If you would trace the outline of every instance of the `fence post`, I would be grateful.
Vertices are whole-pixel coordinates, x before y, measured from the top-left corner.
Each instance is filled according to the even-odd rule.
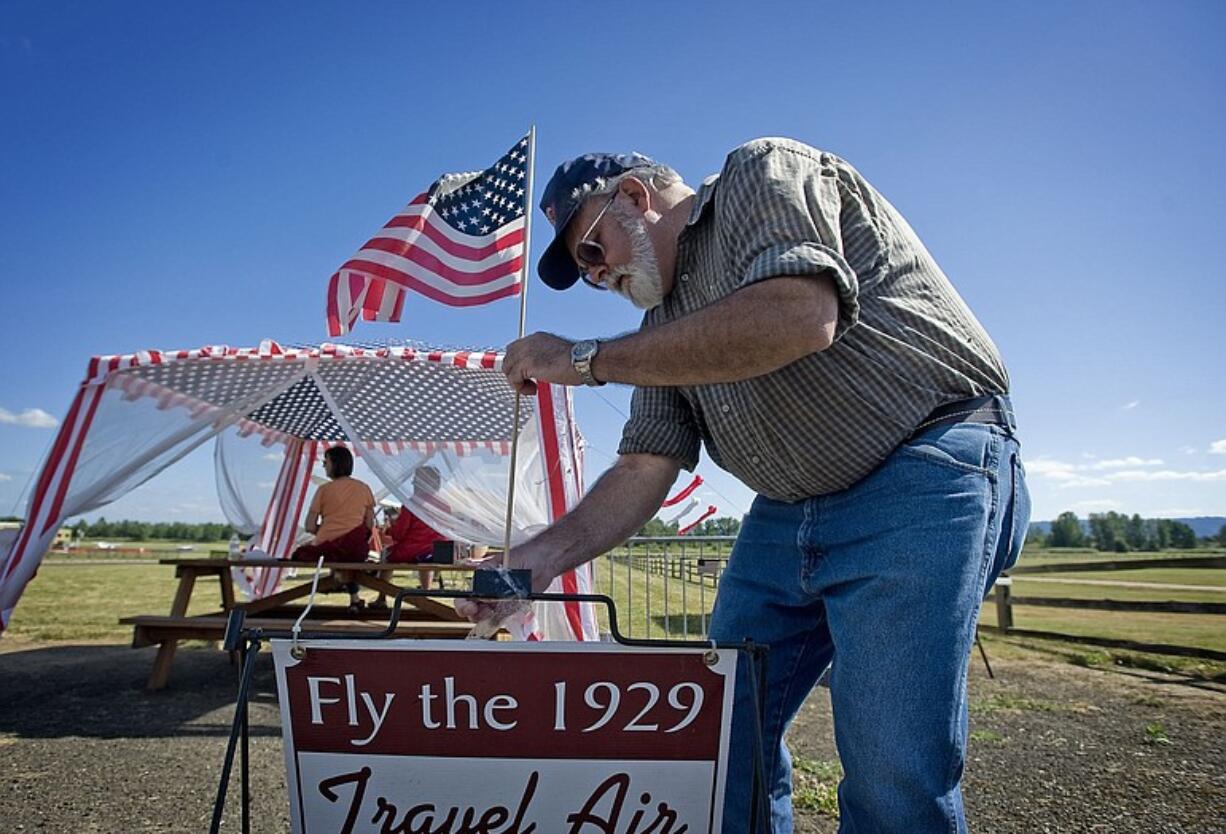
[[[1011,578],[1002,576],[997,581],[995,585],[995,596],[997,615],[997,624],[1001,631],[1009,631],[1013,626],[1012,605],[1010,596],[1012,582]]]

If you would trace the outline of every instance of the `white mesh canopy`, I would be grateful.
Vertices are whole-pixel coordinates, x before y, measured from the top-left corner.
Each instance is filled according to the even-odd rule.
[[[28,500],[25,525],[7,553],[0,576],[0,616],[4,625],[62,520],[100,508],[143,483],[208,440],[216,438],[214,457],[220,506],[231,524],[272,556],[286,557],[301,536],[303,509],[321,474],[322,452],[330,445],[345,444],[356,454],[355,476],[367,481],[377,494],[390,494],[446,537],[478,544],[502,544],[506,510],[515,397],[500,369],[502,356],[493,352],[431,350],[422,346],[364,347],[326,344],[318,347],[284,348],[267,340],[254,350],[219,347],[94,358]],[[580,442],[566,388],[542,385],[537,397],[521,399],[512,543],[523,541],[559,517],[578,500],[582,490]],[[595,620],[587,606],[547,606],[537,613],[545,637],[595,638]],[[245,592],[260,596],[275,589],[281,570],[235,577]],[[556,590],[590,591],[590,570],[559,578]],[[414,477],[423,467],[431,470],[429,479]]]

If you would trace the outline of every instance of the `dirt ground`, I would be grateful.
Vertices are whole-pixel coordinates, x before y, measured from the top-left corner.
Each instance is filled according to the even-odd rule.
[[[971,830],[985,832],[1226,832],[1226,685],[1133,670],[1083,668],[1003,646],[992,662],[998,679],[989,681],[977,657],[971,667],[972,733],[965,783],[966,807]],[[232,716],[237,674],[223,653],[204,650],[180,650],[168,690],[152,694],[143,689],[154,652],[113,645],[22,644],[4,640],[0,654],[0,832],[198,832],[207,830]],[[288,831],[287,797],[271,662],[265,655],[258,669],[252,711],[253,832]],[[837,768],[827,691],[815,691],[790,735],[792,747],[804,769],[804,809],[797,811],[797,832],[835,832],[838,822],[828,815]],[[222,830],[239,831],[236,780]]]

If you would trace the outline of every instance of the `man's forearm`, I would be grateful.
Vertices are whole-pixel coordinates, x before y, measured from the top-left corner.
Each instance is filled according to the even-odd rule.
[[[827,276],[772,278],[738,291],[721,301],[672,322],[602,342],[592,370],[599,380],[638,385],[689,385],[737,381],[768,373],[830,345],[837,321],[838,303],[832,279]]]
[[[620,458],[616,464],[602,476],[579,504],[556,523],[526,544],[512,550],[512,565],[544,570],[551,579],[620,544],[642,527],[658,510],[681,465],[670,459],[649,455],[628,455]]]

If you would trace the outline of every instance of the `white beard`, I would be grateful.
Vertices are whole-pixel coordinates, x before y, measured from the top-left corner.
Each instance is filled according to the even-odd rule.
[[[604,283],[616,285],[615,292],[626,298],[638,309],[648,310],[660,305],[664,298],[663,282],[655,252],[647,229],[647,225],[642,216],[615,204],[611,213],[620,224],[630,240],[633,254],[629,263],[610,269]]]

